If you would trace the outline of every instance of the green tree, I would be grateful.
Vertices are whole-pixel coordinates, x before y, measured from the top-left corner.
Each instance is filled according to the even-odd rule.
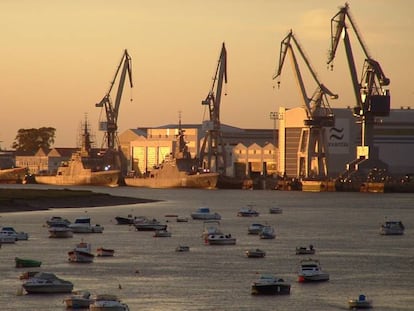
[[[54,142],[56,129],[51,127],[43,127],[36,129],[37,128],[25,129],[19,129],[14,141],[11,147],[19,151],[32,152],[36,152],[40,148],[49,149]]]

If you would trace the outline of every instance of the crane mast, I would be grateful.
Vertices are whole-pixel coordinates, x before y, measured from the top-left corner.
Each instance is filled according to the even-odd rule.
[[[291,29],[287,36],[281,42],[278,68],[272,79],[280,78],[287,53],[290,55],[293,70],[299,90],[303,108],[305,109],[307,118],[304,122],[305,127],[302,128],[298,152],[298,176],[305,178],[314,178],[323,179],[327,177],[327,147],[325,135],[325,127],[329,127],[334,126],[334,116],[329,104],[327,96],[335,100],[338,96],[329,90],[325,85],[321,83],[316,73],[298,41]],[[311,97],[308,97],[305,86],[294,49],[294,47],[297,49],[312,77],[317,85],[316,89]],[[279,86],[281,81],[278,81]]]
[[[385,75],[379,63],[371,57],[353,18],[350,13],[347,2],[331,20],[331,46],[327,63],[333,67],[333,63],[339,43],[343,38],[346,55],[356,102],[354,109],[354,114],[359,120],[361,124],[361,145],[357,149],[357,160],[367,160],[371,158],[378,160],[375,152],[373,142],[374,136],[373,129],[375,116],[388,116],[390,111],[390,95],[389,90],[384,88],[390,84],[390,80]],[[348,28],[352,28],[364,53],[365,61],[362,70],[362,74],[360,80],[358,77],[351,44],[348,32]]]
[[[118,140],[117,136],[118,124],[117,124],[119,109],[124,88],[126,77],[128,73],[128,76],[131,89],[133,87],[132,78],[132,65],[131,58],[126,49],[118,66],[113,79],[111,83],[108,91],[100,102],[95,105],[97,107],[104,107],[106,114],[105,138],[108,151],[109,150],[114,150],[118,148]],[[116,81],[119,73],[120,73],[118,87],[114,104],[112,101],[111,96],[111,92]]]
[[[208,106],[209,112],[209,118],[208,128],[200,150],[200,167],[221,173],[225,173],[226,159],[225,147],[222,136],[220,121],[220,107],[223,83],[227,83],[227,53],[224,42],[223,43],[212,86],[205,100],[202,101],[202,105]]]

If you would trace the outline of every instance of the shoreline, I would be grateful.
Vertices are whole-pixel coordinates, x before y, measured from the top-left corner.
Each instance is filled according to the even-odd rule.
[[[32,190],[24,189],[10,190],[0,189],[0,213],[22,212],[29,211],[39,211],[60,208],[84,208],[106,206],[136,204],[156,202],[157,200],[118,196],[114,196],[104,193],[96,193],[92,191],[83,191],[63,189],[61,190]]]

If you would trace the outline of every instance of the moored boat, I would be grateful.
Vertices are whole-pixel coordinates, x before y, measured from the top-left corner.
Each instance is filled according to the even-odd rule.
[[[283,213],[283,210],[279,207],[270,207],[269,209],[269,213],[272,214],[279,214]]]
[[[121,302],[117,296],[113,295],[97,295],[93,303],[89,305],[89,310],[92,311],[129,311],[129,308],[127,304]]]
[[[298,274],[298,282],[315,282],[328,281],[329,279],[329,274],[326,272],[322,271],[322,269],[319,260],[315,260],[310,258],[309,259],[305,259],[300,261],[300,266]]]
[[[265,226],[265,225],[258,223],[252,223],[254,224],[250,224],[248,228],[248,234],[257,235],[260,233]]]
[[[236,238],[232,237],[232,235],[230,234],[215,234],[213,235],[209,235],[207,238],[206,243],[210,245],[235,245],[236,243]]]
[[[266,256],[266,252],[263,250],[257,248],[255,249],[250,249],[245,251],[246,256],[249,258],[264,258]]]
[[[259,212],[255,210],[251,207],[250,206],[248,207],[242,208],[238,211],[237,216],[244,217],[255,217],[259,216]]]
[[[82,263],[89,263],[93,262],[95,255],[91,253],[91,244],[87,243],[86,243],[82,241],[78,244],[76,246],[73,250],[69,251],[68,254],[69,258],[67,259],[71,262]]]
[[[110,257],[114,256],[115,250],[111,249],[108,249],[106,248],[101,247],[97,249],[97,256],[100,257]]]
[[[75,219],[74,223],[71,223],[68,227],[75,233],[101,233],[104,231],[104,227],[98,224],[92,225],[91,222],[91,218],[87,216],[83,216]]]
[[[0,235],[7,235],[15,238],[16,242],[18,240],[28,240],[29,238],[29,234],[25,232],[17,232],[13,227],[7,226],[9,227],[2,227],[1,232],[0,230]]]
[[[290,294],[291,285],[282,279],[270,274],[262,274],[257,280],[252,283],[251,290],[251,295],[286,295]]]
[[[301,246],[297,247],[296,248],[296,255],[311,255],[315,254],[315,247],[314,249],[313,245],[309,245],[309,248]]]
[[[185,245],[180,245],[176,247],[175,251],[178,252],[186,252],[190,251],[190,247]]]
[[[42,262],[37,260],[24,258],[16,257],[15,258],[15,267],[17,268],[34,267],[39,267],[41,266]]]
[[[22,184],[25,179],[27,172],[27,168],[21,167],[12,167],[8,168],[4,168],[0,169],[0,183],[3,184]]]
[[[146,219],[145,221],[135,222],[134,225],[137,231],[146,231],[165,230],[167,227],[167,225],[162,223],[155,219]]]
[[[381,224],[380,230],[380,234],[383,235],[403,235],[404,233],[405,227],[400,220],[388,220]]]
[[[195,211],[191,213],[191,215],[192,219],[197,220],[219,220],[221,219],[221,215],[215,212],[211,212],[210,208],[206,207],[200,207]]]
[[[46,224],[50,227],[57,225],[63,224],[67,226],[71,223],[69,220],[60,216],[53,216],[46,220]]]
[[[153,237],[170,237],[172,236],[171,232],[170,232],[166,229],[163,229],[159,230],[155,230]]]
[[[30,278],[22,285],[26,292],[30,294],[40,294],[63,293],[68,293],[72,292],[73,288],[73,283],[62,279],[58,278],[55,274],[46,272],[40,272]]]
[[[207,220],[203,222],[203,227],[202,238],[206,241],[209,235],[219,235],[223,234],[220,228],[220,221],[216,220]]]
[[[350,309],[366,309],[373,308],[373,304],[372,300],[367,298],[366,295],[362,294],[361,294],[357,297],[359,298],[353,298],[348,300],[348,305]]]
[[[73,291],[70,296],[67,297],[63,300],[67,308],[74,309],[90,308],[88,306],[94,302],[94,299],[91,298],[91,295],[89,291],[82,290],[80,291]]]
[[[272,226],[264,226],[260,232],[259,235],[260,239],[275,239],[276,235],[275,230]]]
[[[73,230],[70,228],[64,223],[55,223],[48,229],[50,238],[72,238],[73,236]]]

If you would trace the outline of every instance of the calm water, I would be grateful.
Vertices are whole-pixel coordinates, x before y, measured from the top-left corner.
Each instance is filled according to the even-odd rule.
[[[76,289],[86,289],[94,293],[114,293],[134,310],[347,310],[347,299],[364,292],[373,299],[375,310],[414,310],[414,194],[318,193],[228,190],[156,190],[121,187],[117,188],[91,188],[99,192],[164,200],[156,203],[79,209],[59,209],[48,211],[0,214],[0,226],[14,226],[17,231],[27,231],[30,235],[29,241],[20,241],[13,245],[3,245],[0,251],[0,302],[1,310],[66,310],[63,301],[64,295],[17,295],[22,282],[17,278],[24,270],[14,268],[14,256],[37,259],[43,262],[41,270],[52,272],[74,283]],[[222,215],[221,229],[238,239],[235,246],[206,246],[201,239],[202,221],[191,220],[187,223],[177,223],[174,218],[165,218],[166,213],[187,216],[200,206],[206,206]],[[104,234],[74,235],[73,239],[49,239],[44,220],[53,215],[65,216],[71,220],[86,213],[91,216],[93,222],[105,226]],[[330,282],[316,284],[298,284],[296,272],[301,256],[295,255],[295,246],[313,244],[317,251],[315,256],[330,275]],[[115,216],[126,216],[127,214],[142,215],[168,221],[172,238],[152,238],[153,232],[136,232],[133,227],[116,225]],[[266,297],[250,295],[250,283],[262,272],[274,273],[292,283],[291,295]],[[83,238],[95,249],[101,246],[117,250],[114,258],[96,258],[93,264],[69,264],[66,253]],[[407,231],[403,236],[379,236],[379,225],[385,217],[402,219]],[[266,223],[275,226],[277,235],[276,240],[263,240],[247,234],[248,225],[254,222]],[[237,217],[237,210],[252,203],[261,214],[256,218]],[[244,250],[257,247],[264,249],[268,255],[262,259],[249,259],[244,256]],[[174,251],[178,244],[190,245],[190,253],[178,253]],[[268,214],[269,206],[283,207],[283,214]],[[37,187],[32,184],[21,187]]]

